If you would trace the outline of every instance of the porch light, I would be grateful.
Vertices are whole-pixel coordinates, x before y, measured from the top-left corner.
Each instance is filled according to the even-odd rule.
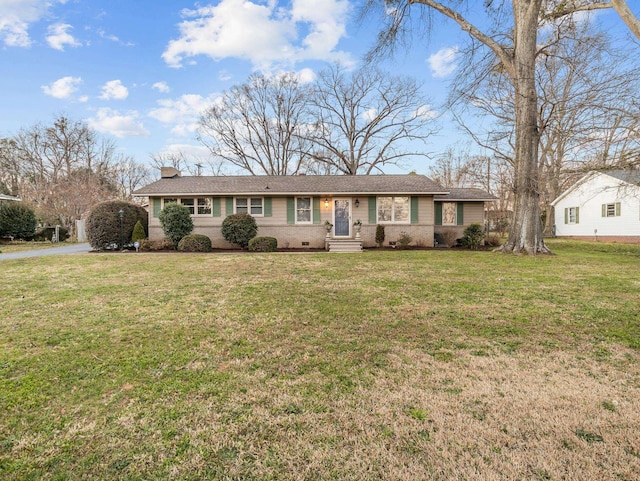
[[[329,202],[328,198],[325,198],[324,203],[324,207],[327,208],[329,207]]]
[[[355,203],[355,207],[358,208],[360,204],[359,198],[358,200],[356,197]]]

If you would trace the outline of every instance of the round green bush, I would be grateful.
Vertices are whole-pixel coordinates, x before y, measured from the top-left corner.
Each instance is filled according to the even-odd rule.
[[[248,250],[254,252],[273,252],[277,250],[277,239],[272,237],[255,237],[249,241],[248,246]]]
[[[116,249],[120,247],[125,247],[130,245],[130,241],[136,223],[140,221],[144,229],[148,229],[148,215],[145,209],[138,205],[123,201],[107,201],[96,205],[90,212],[86,222],[86,230],[87,238],[93,249],[100,250]],[[121,209],[123,213],[121,220],[120,213]]]
[[[463,246],[475,250],[479,248],[482,244],[484,238],[484,234],[481,224],[475,223],[470,225],[464,229],[463,236],[461,241]]]
[[[159,220],[160,222],[166,237],[168,238],[177,246],[181,239],[192,232],[194,227],[192,219],[188,207],[177,203],[170,203],[163,208],[159,215]]]
[[[190,234],[185,236],[179,241],[178,246],[178,251],[187,252],[209,252],[212,250],[212,246],[210,238],[204,235],[198,234]]]
[[[250,240],[257,236],[258,228],[254,217],[246,213],[241,214],[234,214],[225,218],[222,225],[222,235],[229,243],[238,245],[243,249],[247,248]]]
[[[20,202],[2,202],[0,205],[0,237],[11,237],[15,239],[20,239],[29,240],[34,239],[37,222],[34,210]]]

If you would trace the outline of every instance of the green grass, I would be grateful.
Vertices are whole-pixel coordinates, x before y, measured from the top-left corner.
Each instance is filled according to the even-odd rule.
[[[297,254],[95,254],[3,261],[0,336],[0,479],[519,479],[555,479],[636,479],[640,474],[640,372],[638,366],[640,343],[640,247],[556,241],[551,243],[556,257],[514,257],[482,252],[436,250],[430,251],[367,252],[359,255]]]

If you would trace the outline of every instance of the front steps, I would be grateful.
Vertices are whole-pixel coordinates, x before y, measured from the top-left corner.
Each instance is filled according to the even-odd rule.
[[[352,253],[363,252],[361,239],[331,239],[327,241],[329,249],[328,248],[329,252],[336,253]]]

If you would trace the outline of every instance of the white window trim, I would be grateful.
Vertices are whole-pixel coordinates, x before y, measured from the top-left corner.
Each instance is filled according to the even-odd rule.
[[[411,222],[411,197],[407,196],[378,196],[376,200],[376,215],[377,223],[380,224],[391,225],[389,224],[404,225],[409,225]],[[408,216],[407,220],[399,221],[395,221],[395,198],[408,198],[407,208],[408,206]],[[381,198],[391,198],[391,221],[384,221],[380,220],[379,215],[379,206]]]
[[[613,203],[606,203],[606,216],[607,218],[616,217],[616,204],[615,202]],[[610,206],[612,209],[612,213],[610,216],[609,212]]]
[[[211,206],[210,208],[213,209],[213,201],[211,197],[204,197],[202,196],[198,197],[185,196],[183,197],[175,197],[170,199],[175,199],[176,203],[182,205],[186,205],[182,203],[183,199],[194,199],[194,213],[189,215],[192,217],[212,217],[212,212],[208,214],[198,214],[198,199],[209,199]],[[167,204],[165,202],[165,198],[162,198],[162,210]]]
[[[575,225],[576,223],[576,217],[577,207],[568,207],[568,225]]]
[[[264,217],[264,197],[250,196],[239,196],[234,198],[234,213],[238,214],[237,209],[237,199],[247,199],[247,211],[251,216],[256,217]],[[261,199],[261,204],[262,214],[255,214],[251,213],[251,199]]]
[[[296,196],[295,199],[295,224],[306,225],[313,224],[313,197],[309,196]],[[298,199],[301,199],[299,198],[309,199],[309,203],[310,219],[309,221],[299,221],[298,218]]]
[[[458,218],[458,203],[456,202],[442,202],[442,225],[445,226],[457,226]],[[447,204],[452,204],[455,206],[454,219],[452,223],[448,222],[445,222],[445,205]]]

